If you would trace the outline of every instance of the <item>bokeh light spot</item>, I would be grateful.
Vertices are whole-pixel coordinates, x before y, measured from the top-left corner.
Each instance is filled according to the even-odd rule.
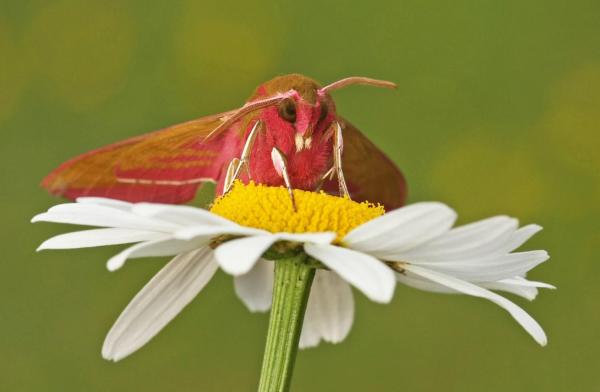
[[[0,118],[0,122],[13,113],[16,108],[22,94],[24,86],[29,75],[27,67],[27,63],[23,61],[22,55],[14,36],[4,21],[0,19]]]
[[[91,109],[104,101],[116,91],[124,80],[132,54],[133,35],[131,27],[132,22],[123,8],[112,2],[81,2],[69,0],[47,5],[33,18],[27,44],[31,61],[37,69],[50,83],[50,87],[59,99],[74,109],[83,111]]]
[[[195,101],[205,91],[220,90],[219,96],[238,95],[241,88],[249,96],[253,88],[259,83],[272,77],[279,57],[286,30],[277,22],[280,20],[274,7],[262,8],[254,4],[237,3],[229,13],[226,8],[198,2],[189,2],[185,8],[185,15],[175,35],[176,66],[181,79],[183,93],[192,97],[191,101]]]
[[[546,187],[543,171],[538,167],[532,154],[521,147],[504,141],[492,140],[476,135],[455,142],[445,148],[433,164],[430,182],[436,196],[461,212],[461,218],[466,220],[477,219],[499,213],[513,215],[523,219],[532,218],[543,208],[543,201],[546,196]]]
[[[539,129],[541,138],[548,142],[552,153],[572,168],[585,171],[588,175],[593,175],[597,182],[600,178],[600,64],[591,64],[579,68],[570,73],[555,87],[551,97],[550,107],[547,113],[540,121]]]

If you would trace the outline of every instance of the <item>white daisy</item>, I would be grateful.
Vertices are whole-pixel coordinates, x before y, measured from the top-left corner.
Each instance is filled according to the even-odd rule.
[[[60,235],[47,240],[38,249],[64,249],[135,243],[107,261],[109,270],[119,269],[127,259],[154,256],[175,256],[134,298],[118,318],[105,340],[102,353],[105,358],[116,361],[132,353],[151,339],[197,295],[213,276],[218,267],[235,276],[234,283],[236,293],[251,311],[265,311],[270,308],[274,271],[273,265],[281,254],[304,251],[315,260],[318,268],[312,286],[300,339],[300,347],[315,346],[322,340],[334,343],[342,341],[349,332],[353,321],[354,305],[350,284],[374,301],[384,303],[391,301],[396,280],[414,287],[438,292],[457,292],[489,299],[504,308],[543,346],[547,339],[540,326],[518,306],[488,289],[509,291],[533,300],[539,287],[553,287],[542,283],[529,281],[524,278],[528,271],[549,257],[545,251],[511,253],[539,230],[540,226],[530,225],[517,230],[517,220],[501,216],[452,229],[456,214],[442,203],[419,203],[384,214],[381,207],[313,192],[294,191],[297,210],[293,211],[286,189],[237,183],[225,197],[217,200],[210,211],[192,207],[144,203],[134,204],[102,198],[80,198],[77,202],[55,206],[31,220],[103,227]]]

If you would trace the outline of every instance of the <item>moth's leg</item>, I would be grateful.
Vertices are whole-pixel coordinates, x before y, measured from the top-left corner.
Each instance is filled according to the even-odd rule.
[[[320,191],[322,187],[324,182],[329,178],[326,177],[331,177],[328,179],[331,179],[335,172],[333,165],[326,173],[322,175],[315,189],[315,192],[319,192]]]
[[[335,126],[333,137],[333,157],[334,163],[333,170],[334,170],[338,180],[339,192],[340,196],[350,197],[348,189],[346,183],[342,167],[343,138],[342,133],[342,129],[340,123],[336,121]]]
[[[252,149],[254,143],[258,133],[262,127],[263,124],[261,120],[258,120],[254,125],[249,134],[244,145],[240,159],[242,165],[246,167],[247,173],[250,178],[250,156]]]
[[[283,153],[278,149],[274,147],[271,152],[271,156],[274,167],[277,172],[283,179],[289,194],[292,204],[294,211],[296,211],[296,205],[292,187],[287,168],[287,164],[286,159]]]
[[[349,197],[349,194],[342,168],[342,161],[341,157],[343,152],[343,144],[342,129],[340,123],[335,121],[326,133],[326,138],[332,137],[333,141],[333,166],[322,175],[317,186],[316,191],[319,191],[326,180],[332,180],[335,175],[338,179],[339,192],[340,196],[345,196]]]
[[[223,190],[222,195],[226,194],[231,188],[236,178],[239,173],[241,165],[241,161],[237,158],[233,158],[229,164],[223,186]]]
[[[246,140],[241,154],[240,159],[234,158],[230,163],[227,170],[225,181],[224,180],[223,195],[229,191],[235,180],[239,178],[241,172],[245,167],[249,177],[251,177],[250,172],[250,156],[255,139],[263,123],[260,120],[255,123]]]

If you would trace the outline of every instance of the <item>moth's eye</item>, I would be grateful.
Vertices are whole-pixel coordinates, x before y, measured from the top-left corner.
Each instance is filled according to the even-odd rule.
[[[296,119],[296,107],[294,101],[291,99],[285,99],[279,106],[279,113],[280,117],[284,119],[286,121],[291,123],[295,123]]]
[[[322,121],[327,117],[328,113],[328,107],[326,103],[321,103],[321,110],[319,120],[320,123]]]

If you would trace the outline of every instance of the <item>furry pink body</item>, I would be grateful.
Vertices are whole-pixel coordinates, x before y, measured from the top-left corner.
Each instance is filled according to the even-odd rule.
[[[285,122],[278,116],[276,108],[268,108],[261,113],[260,118],[265,124],[266,131],[258,136],[253,147],[250,159],[250,172],[252,180],[269,185],[284,185],[282,177],[276,172],[271,159],[271,152],[273,148],[278,148],[287,158],[287,164],[290,180],[294,188],[312,190],[317,186],[323,174],[332,166],[332,139],[325,137],[325,127],[317,127],[311,137],[310,146],[298,151],[295,140],[296,131],[291,124]]]

